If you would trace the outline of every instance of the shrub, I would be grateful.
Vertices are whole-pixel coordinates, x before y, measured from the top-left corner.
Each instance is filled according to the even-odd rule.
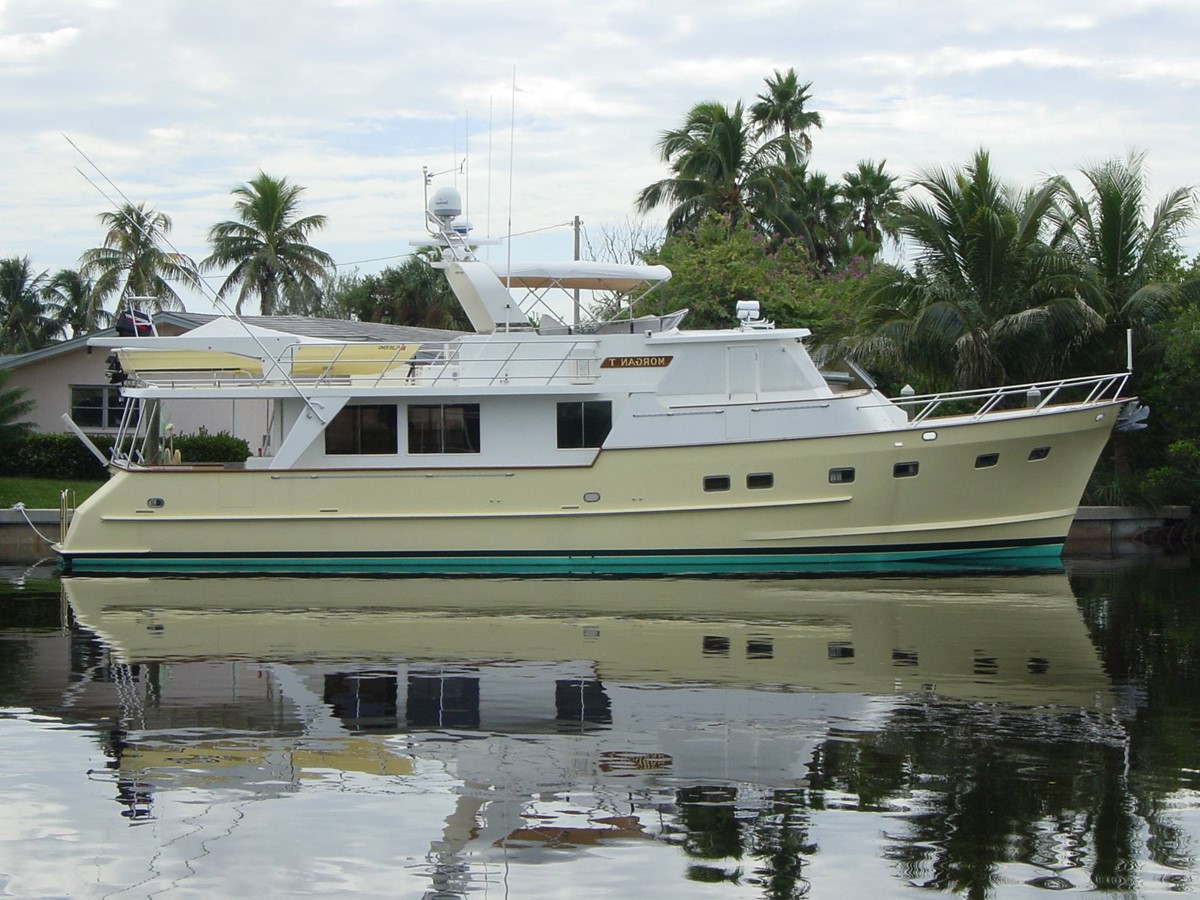
[[[201,462],[219,463],[232,462],[244,462],[250,454],[248,443],[243,439],[235,437],[224,431],[212,435],[202,426],[196,435],[180,435],[173,438],[174,448],[179,451],[184,463]]]
[[[73,480],[104,480],[107,471],[77,437],[71,434],[39,434],[35,432],[9,444],[6,454],[0,455],[0,476],[68,479]],[[202,428],[196,435],[179,435],[174,438],[174,448],[179,451],[184,462],[243,462],[250,455],[247,441],[223,432],[211,434]],[[106,456],[113,446],[113,437],[94,434],[91,439]]]
[[[106,476],[106,469],[74,435],[31,433],[9,444],[5,454],[0,459],[0,475],[17,477],[56,478],[71,480],[103,480]],[[112,437],[94,436],[93,441],[106,455],[113,445]]]

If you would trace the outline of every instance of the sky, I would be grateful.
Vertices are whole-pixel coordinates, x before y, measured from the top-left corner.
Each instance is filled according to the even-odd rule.
[[[585,243],[630,228],[639,189],[669,174],[655,147],[660,132],[677,126],[697,101],[752,102],[773,70],[796,69],[825,125],[813,135],[812,169],[837,180],[864,159],[881,160],[903,183],[924,170],[962,166],[979,147],[989,150],[995,172],[1019,188],[1060,173],[1081,186],[1079,168],[1136,151],[1145,152],[1152,203],[1174,188],[1200,184],[1200,2],[1196,0],[933,0],[834,2],[827,0],[638,0],[458,0],[0,0],[0,257],[28,256],[37,271],[76,267],[80,253],[102,242],[99,214],[128,198],[169,214],[173,246],[198,260],[207,255],[206,232],[215,222],[234,218],[230,191],[263,171],[304,186],[303,212],[328,217],[312,242],[332,255],[342,272],[373,272],[399,261],[423,235],[423,166],[464,193],[476,236],[514,237],[489,251],[493,261],[572,258],[574,216],[584,222]],[[1192,225],[1182,241],[1189,256],[1200,252],[1200,224]],[[190,311],[212,312],[210,299],[185,293]],[[659,225],[666,211],[649,216],[644,226]]]

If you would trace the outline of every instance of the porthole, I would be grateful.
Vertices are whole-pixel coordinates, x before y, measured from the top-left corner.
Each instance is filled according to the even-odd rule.
[[[896,478],[914,477],[918,475],[919,467],[919,463],[915,461],[894,464],[893,475]]]
[[[828,658],[832,660],[842,660],[853,659],[855,656],[855,651],[852,643],[847,641],[829,641],[827,647]]]
[[[773,658],[773,641],[769,638],[753,638],[746,641],[746,658],[751,660],[760,659],[769,659]]]
[[[922,440],[927,442],[931,442],[936,440],[938,436],[937,431],[927,431],[922,434]]]
[[[731,479],[729,475],[715,475],[711,476],[705,476],[703,480],[703,487],[704,491],[709,492],[730,491],[731,487]]]
[[[152,497],[147,500],[146,505],[148,508],[157,509],[162,509],[165,505],[163,498],[156,497]]]
[[[999,457],[999,453],[990,453],[977,456],[975,462],[975,468],[978,469],[992,467],[997,465]]]
[[[774,478],[773,473],[754,473],[746,475],[746,485],[748,489],[769,489],[774,487]]]
[[[846,484],[855,482],[855,469],[851,467],[847,468],[833,468],[829,470],[828,477],[829,483],[834,484]]]
[[[599,492],[590,491],[585,493],[583,496],[583,500],[588,503],[593,503],[597,502],[602,498]]]
[[[728,656],[730,652],[731,642],[729,638],[724,636],[705,635],[702,640],[702,653],[706,656]]]
[[[1047,445],[1042,447],[1037,447],[1030,451],[1028,458],[1029,461],[1033,461],[1046,459],[1050,453],[1051,448]]]

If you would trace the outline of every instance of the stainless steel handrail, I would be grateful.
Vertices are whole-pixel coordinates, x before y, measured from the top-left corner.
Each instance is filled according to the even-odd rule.
[[[310,388],[347,383],[350,378],[362,378],[362,386],[400,386],[437,385],[449,379],[461,384],[487,386],[502,382],[549,385],[569,378],[569,365],[577,348],[594,346],[593,340],[540,341],[534,353],[529,352],[534,345],[524,342],[499,340],[478,346],[483,352],[465,355],[469,345],[454,343],[421,343],[418,355],[402,358],[400,346],[388,357],[355,355],[356,343],[320,345],[329,347],[330,357],[313,360],[296,360],[294,351],[299,345],[294,345],[277,359],[264,360],[263,375],[251,375],[241,371],[208,369],[176,371],[147,369],[128,373],[129,386],[182,388],[193,387],[235,387],[247,389],[286,384]],[[356,364],[368,365],[379,370],[356,375],[337,373],[338,368]],[[292,369],[296,364],[321,367],[316,375],[299,375]],[[524,372],[520,370],[540,367],[542,371]]]
[[[953,412],[952,416],[978,419],[998,411],[1009,399],[1019,398],[1023,401],[1022,410],[1036,414],[1054,406],[1069,405],[1087,406],[1119,400],[1130,375],[1129,371],[1112,374],[1053,380],[992,388],[947,392],[892,398],[889,402],[910,412],[909,421],[914,424],[933,418],[935,413],[949,404],[979,401],[972,412]],[[1062,394],[1076,389],[1088,389],[1082,400],[1055,402]]]

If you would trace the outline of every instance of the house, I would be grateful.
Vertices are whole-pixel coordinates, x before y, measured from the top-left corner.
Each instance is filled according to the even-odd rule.
[[[33,411],[25,417],[38,432],[51,433],[69,431],[62,417],[65,412],[87,434],[114,434],[119,426],[125,405],[118,388],[109,381],[106,349],[87,346],[92,337],[116,337],[116,328],[109,328],[20,355],[0,356],[0,369],[12,372],[6,387],[25,389],[25,398],[34,402]],[[395,343],[451,340],[458,332],[335,319],[283,315],[242,317],[243,323],[299,336],[332,340]],[[242,399],[189,404],[188,415],[172,421],[178,434],[195,434],[202,428],[211,433],[226,432],[246,440],[253,452],[261,446],[267,429],[268,402]],[[154,315],[155,328],[161,336],[184,334],[219,317],[212,315],[181,312],[163,312]]]

